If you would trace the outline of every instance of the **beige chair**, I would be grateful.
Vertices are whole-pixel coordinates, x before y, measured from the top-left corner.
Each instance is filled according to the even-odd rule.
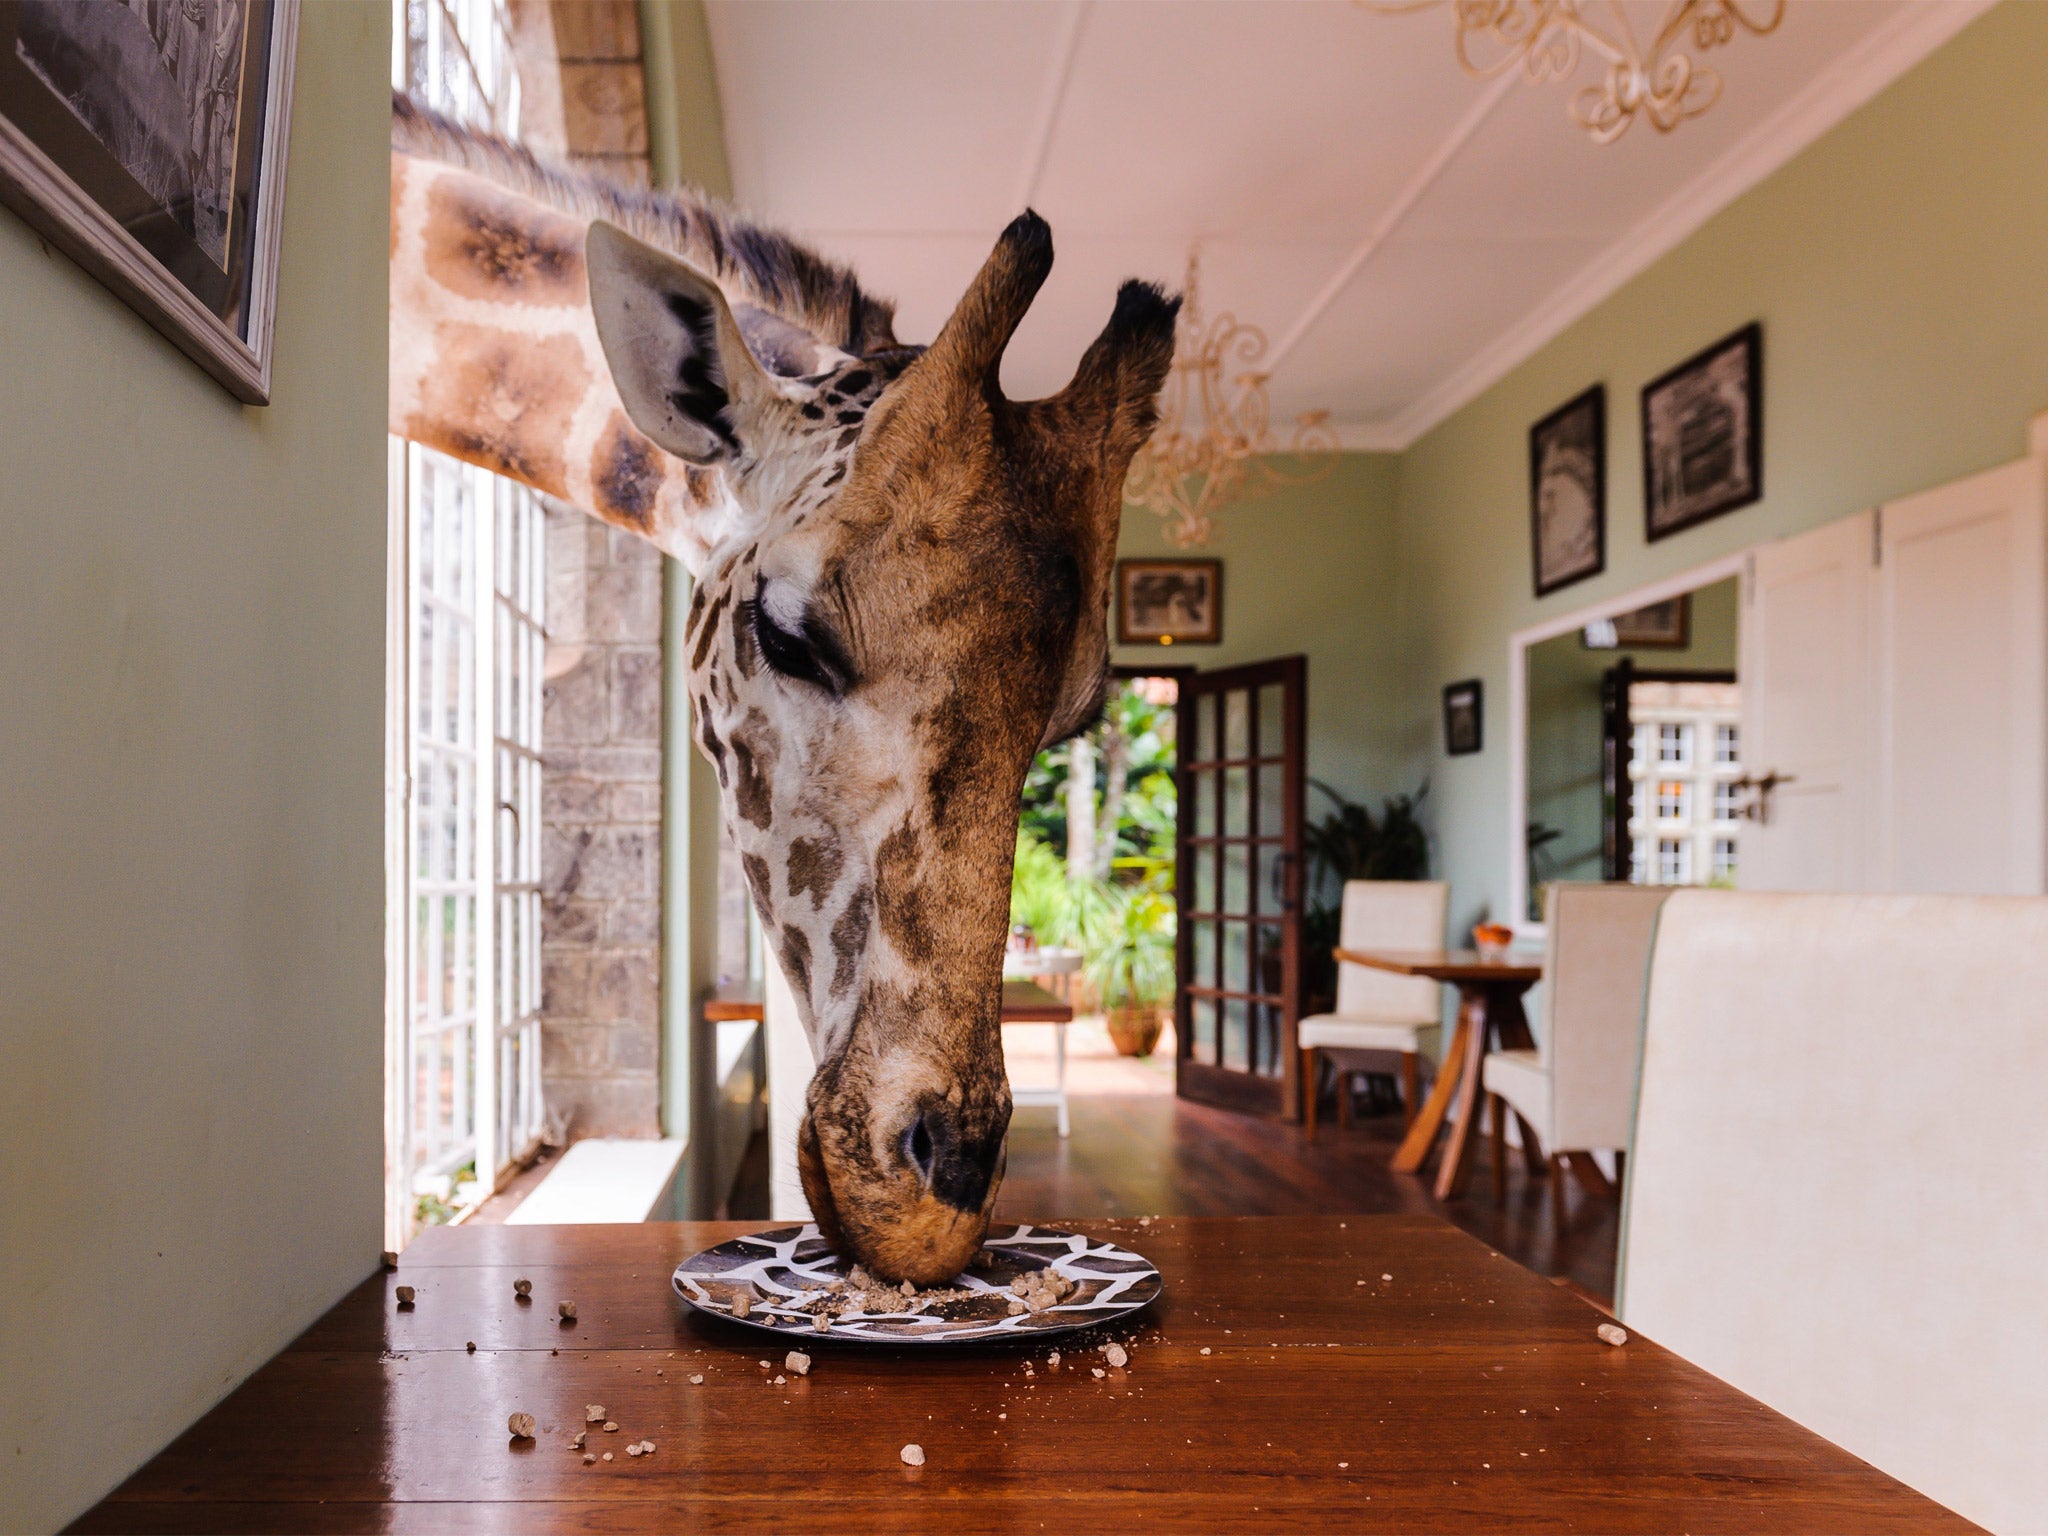
[[[1389,1066],[1399,1065],[1406,1116],[1412,1121],[1418,1108],[1419,1060],[1423,1035],[1433,1035],[1440,1023],[1440,984],[1426,978],[1406,977],[1340,961],[1335,1011],[1303,1019],[1296,1030],[1302,1066],[1306,1135],[1314,1137],[1323,1052],[1338,1052],[1339,1073],[1377,1069],[1377,1063],[1359,1053],[1374,1053]],[[1449,885],[1433,881],[1348,881],[1343,888],[1339,947],[1356,950],[1434,950],[1443,948]],[[1340,1081],[1340,1121],[1348,1118],[1348,1094]]]
[[[1533,1139],[1547,1149],[1555,1216],[1561,1222],[1565,1214],[1563,1176],[1566,1167],[1591,1192],[1612,1200],[1615,1193],[1589,1152],[1612,1149],[1619,1160],[1629,1141],[1645,980],[1655,916],[1669,889],[1626,885],[1560,884],[1551,887],[1546,909],[1546,951],[1540,1049],[1498,1050],[1487,1055],[1481,1071],[1492,1127],[1495,1198],[1505,1200],[1505,1106],[1520,1117],[1525,1150]]]
[[[1616,1306],[1623,1322],[1973,1521],[2007,1533],[2048,1530],[2048,1056],[2048,898],[1791,895],[1680,891],[1665,902],[1654,941]]]

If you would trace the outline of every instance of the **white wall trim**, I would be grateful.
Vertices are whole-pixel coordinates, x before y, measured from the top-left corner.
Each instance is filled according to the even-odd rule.
[[[1498,381],[1681,242],[1746,191],[1760,183],[1985,12],[1996,0],[1913,0],[1896,17],[1872,31],[1697,176],[1684,185],[1518,323],[1419,399],[1389,418],[1348,429],[1377,449],[1400,452]]]
[[[1576,631],[1599,619],[1610,618],[1742,574],[1751,553],[1746,549],[1516,631],[1509,638],[1508,714],[1509,786],[1510,804],[1508,834],[1508,921],[1525,933],[1534,926],[1526,917],[1528,898],[1526,845],[1527,825],[1527,760],[1528,726],[1527,651],[1537,643]]]

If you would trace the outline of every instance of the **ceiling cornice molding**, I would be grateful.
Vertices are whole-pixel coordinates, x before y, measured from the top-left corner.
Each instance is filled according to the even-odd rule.
[[[1898,16],[1872,32],[1661,205],[1531,313],[1434,388],[1389,419],[1337,428],[1342,445],[1377,451],[1402,451],[1501,379],[1684,240],[1750,188],[1756,186],[1993,6],[1997,0],[1916,0]]]

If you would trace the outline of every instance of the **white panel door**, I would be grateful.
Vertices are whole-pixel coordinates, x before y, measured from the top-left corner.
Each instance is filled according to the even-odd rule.
[[[2047,890],[2048,813],[2048,615],[2044,615],[2043,460],[2027,459],[1883,507],[1877,593],[1879,732],[1875,877],[1880,888],[1894,891],[2031,894]]]
[[[1874,725],[1870,579],[1875,555],[1875,516],[1868,511],[1756,550],[1746,577],[1739,668],[1743,705],[1742,749],[1748,780],[1775,779],[1774,788],[1747,792],[1752,818],[1744,833],[1739,882],[1743,889],[1852,891],[1869,888],[1868,828]]]

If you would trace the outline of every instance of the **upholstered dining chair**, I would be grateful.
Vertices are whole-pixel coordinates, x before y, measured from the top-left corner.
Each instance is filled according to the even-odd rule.
[[[1401,1075],[1404,1113],[1411,1122],[1417,1112],[1422,1044],[1440,1027],[1440,984],[1426,978],[1406,977],[1347,962],[1339,962],[1335,1011],[1302,1019],[1296,1029],[1302,1069],[1305,1133],[1314,1138],[1324,1054],[1334,1053],[1339,1075],[1340,1124],[1348,1121],[1347,1079],[1352,1072],[1398,1066]],[[1439,881],[1347,881],[1342,892],[1339,947],[1354,950],[1437,950],[1444,944],[1449,885]]]
[[[2000,1532],[2048,1532],[2048,1311],[2040,1304],[2048,1234],[2048,1158],[2042,1138],[2048,1079],[2048,897],[1801,895],[1679,891],[1663,905],[1655,934],[1620,1252],[1617,1309],[1621,1321],[1968,1518]]]
[[[1622,1158],[1631,1127],[1645,978],[1656,914],[1669,889],[1621,884],[1559,884],[1550,887],[1546,907],[1546,952],[1539,1048],[1496,1051],[1487,1055],[1481,1070],[1492,1127],[1493,1177],[1496,1200],[1505,1200],[1505,1111],[1511,1108],[1521,1121],[1525,1148],[1531,1136],[1546,1150],[1554,1216],[1561,1224],[1565,1216],[1564,1173],[1567,1167],[1589,1191],[1612,1200],[1616,1193],[1589,1153],[1607,1149]]]

